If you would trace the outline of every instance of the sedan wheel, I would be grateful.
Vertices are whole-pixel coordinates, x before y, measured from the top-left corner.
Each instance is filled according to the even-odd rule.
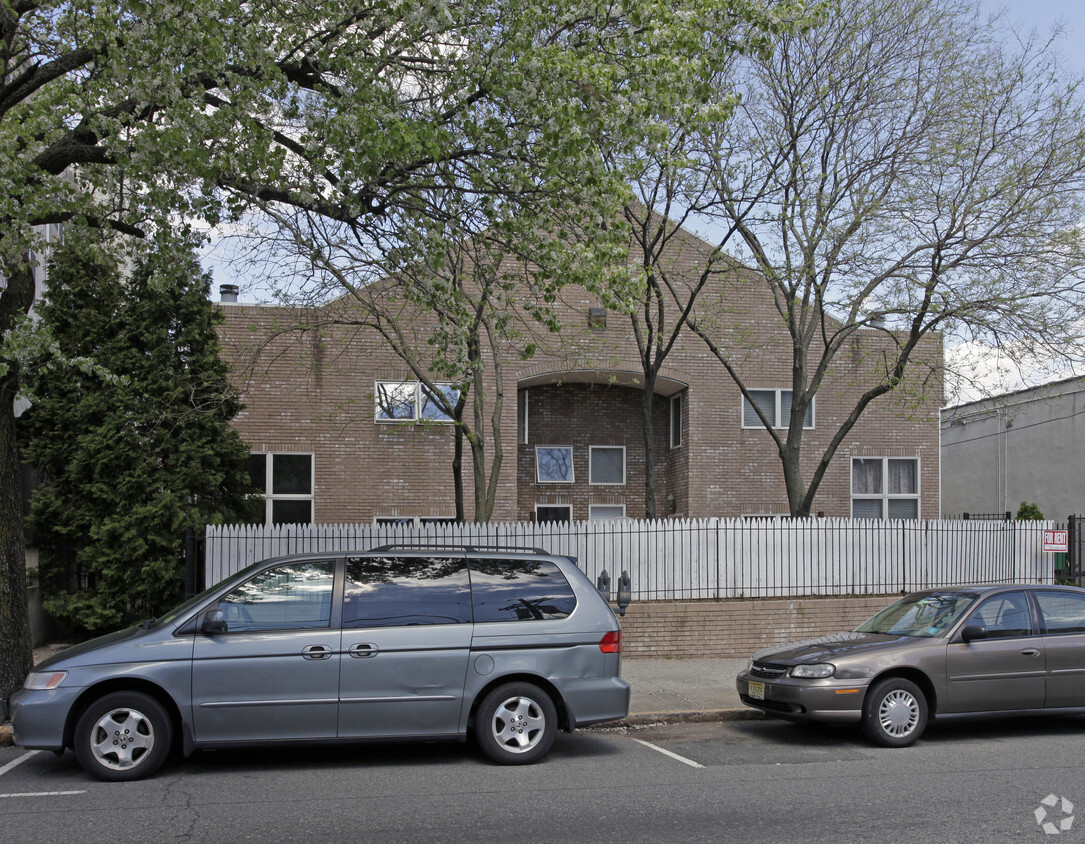
[[[903,747],[911,744],[918,739],[925,729],[928,716],[926,699],[919,687],[905,678],[889,678],[874,685],[867,694],[863,711],[863,729],[868,738],[879,745],[890,747]]]
[[[168,754],[172,738],[171,720],[162,705],[148,695],[136,692],[119,692],[107,695],[91,704],[82,714],[77,723],[74,736],[76,756],[82,767],[97,779],[113,781],[133,780],[151,775],[161,766]]]
[[[495,689],[484,698],[478,709],[475,729],[476,739],[483,752],[496,763],[513,765],[534,763],[543,757],[550,748],[556,735],[557,723],[556,709],[550,697],[541,689],[529,683],[509,683]]]

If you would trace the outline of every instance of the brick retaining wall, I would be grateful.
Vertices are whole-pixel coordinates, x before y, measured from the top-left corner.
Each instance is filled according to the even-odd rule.
[[[630,657],[686,657],[743,658],[766,646],[851,629],[890,604],[898,596],[865,596],[850,598],[829,598],[817,597],[771,600],[669,602],[665,601],[637,602],[631,604],[622,620],[623,636],[623,654]]]

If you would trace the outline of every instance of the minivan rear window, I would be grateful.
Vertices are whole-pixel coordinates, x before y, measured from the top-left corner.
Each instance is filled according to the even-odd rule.
[[[349,628],[466,623],[471,623],[471,598],[466,563],[462,557],[404,557],[383,556],[347,559],[342,626]]]
[[[470,561],[470,570],[475,622],[496,622],[565,619],[575,609],[576,601],[572,588],[559,568],[553,562],[536,560],[483,559]]]

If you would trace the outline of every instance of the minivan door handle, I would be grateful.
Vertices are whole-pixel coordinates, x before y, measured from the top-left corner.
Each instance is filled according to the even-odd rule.
[[[376,645],[368,643],[356,643],[349,647],[348,652],[351,657],[358,658],[371,658],[377,655],[379,649]]]
[[[312,645],[304,648],[302,652],[303,659],[312,660],[321,660],[329,658],[333,652],[331,647],[324,645]]]

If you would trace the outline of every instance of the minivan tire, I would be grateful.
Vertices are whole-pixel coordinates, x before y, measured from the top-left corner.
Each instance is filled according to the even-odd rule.
[[[74,733],[74,748],[77,759],[84,770],[97,779],[108,781],[128,781],[150,776],[162,766],[170,751],[173,729],[169,715],[161,704],[149,695],[134,691],[121,691],[108,694],[91,703],[78,718]]]
[[[536,685],[525,682],[513,682],[496,687],[483,698],[476,713],[475,726],[476,742],[484,754],[496,763],[506,765],[523,765],[537,762],[549,751],[557,733],[557,714],[555,705],[548,694]]]
[[[868,692],[863,706],[862,727],[865,734],[873,743],[886,747],[906,747],[915,742],[924,732],[928,718],[928,707],[925,695],[915,683],[902,677],[890,677],[875,683]]]

